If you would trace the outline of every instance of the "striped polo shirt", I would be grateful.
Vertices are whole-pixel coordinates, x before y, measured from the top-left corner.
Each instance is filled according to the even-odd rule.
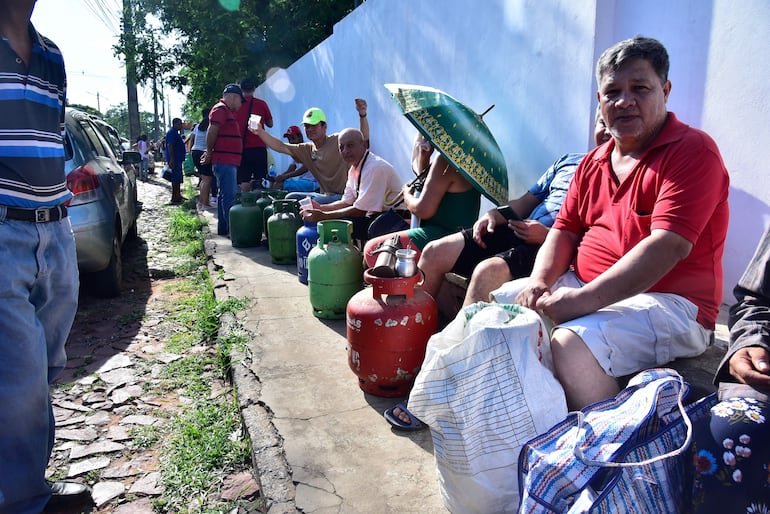
[[[38,34],[30,22],[29,31],[33,43],[31,57],[28,67],[12,48],[6,38],[0,38],[0,136],[0,205],[30,208],[59,205],[72,196],[66,186],[64,167],[64,104],[66,84],[64,64],[60,50],[53,42]]]
[[[240,166],[243,143],[243,137],[238,124],[236,114],[221,99],[218,103],[214,105],[209,115],[210,124],[220,127],[214,145],[211,160],[212,164],[220,164]]]

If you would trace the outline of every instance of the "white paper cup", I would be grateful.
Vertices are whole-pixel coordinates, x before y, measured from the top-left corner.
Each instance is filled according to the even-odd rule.
[[[259,115],[255,114],[251,114],[249,117],[249,128],[256,130],[261,122],[262,117]]]
[[[299,202],[301,209],[312,209],[312,201],[310,197],[305,197],[301,199],[300,198]]]

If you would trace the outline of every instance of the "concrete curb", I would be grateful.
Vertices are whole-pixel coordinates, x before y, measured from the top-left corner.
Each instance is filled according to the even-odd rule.
[[[259,378],[250,369],[251,355],[242,348],[235,346],[231,352],[231,366],[230,375],[236,395],[246,433],[251,443],[252,457],[255,478],[259,484],[261,497],[264,501],[264,512],[272,514],[297,513],[295,502],[296,489],[283,447],[283,440],[271,420],[272,414],[267,406],[256,399],[260,397],[262,384]],[[231,335],[242,335],[247,332],[233,314],[225,312],[220,321],[219,338],[225,338]],[[230,297],[225,279],[217,279],[214,285],[215,298],[219,301],[224,301]],[[213,257],[215,245],[205,244],[210,277],[215,277],[221,270],[214,262]]]

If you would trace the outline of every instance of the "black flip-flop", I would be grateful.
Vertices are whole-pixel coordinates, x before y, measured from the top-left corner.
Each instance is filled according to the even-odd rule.
[[[401,402],[386,410],[383,415],[389,424],[396,429],[406,431],[415,431],[424,429],[427,426],[422,422],[408,410],[405,402]],[[393,413],[396,408],[400,409],[408,415],[410,419],[409,424],[403,421]]]

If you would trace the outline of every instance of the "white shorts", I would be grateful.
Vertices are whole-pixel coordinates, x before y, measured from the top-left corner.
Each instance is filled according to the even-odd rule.
[[[702,327],[696,320],[698,309],[692,302],[678,295],[670,293],[641,293],[592,313],[555,326],[544,318],[545,325],[552,327],[551,332],[559,328],[570,330],[580,337],[609,376],[622,377],[651,367],[662,366],[677,358],[694,357],[703,353],[713,341],[713,332]],[[506,283],[490,295],[493,300],[502,303],[513,303],[517,294],[527,285],[528,277]],[[550,290],[555,291],[562,287],[578,288],[585,285],[570,271],[558,278]]]

